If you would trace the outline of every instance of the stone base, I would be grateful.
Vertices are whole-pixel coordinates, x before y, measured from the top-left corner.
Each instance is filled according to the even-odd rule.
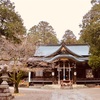
[[[0,100],[12,100],[14,98],[10,92],[9,86],[7,85],[0,85]]]

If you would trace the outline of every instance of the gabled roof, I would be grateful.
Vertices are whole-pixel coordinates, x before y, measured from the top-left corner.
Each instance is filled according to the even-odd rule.
[[[48,56],[46,57],[50,57],[55,56],[59,54],[70,54],[78,57],[82,55],[79,55],[73,52],[68,48],[67,47],[65,44],[62,44],[60,48],[56,51]]]
[[[56,45],[52,46],[54,45],[48,46],[39,46],[34,55],[35,56],[42,57],[46,57],[54,54],[58,52],[62,47],[66,48],[66,50],[67,50],[69,54],[79,56],[89,56],[89,45],[85,44],[75,44],[73,45]]]

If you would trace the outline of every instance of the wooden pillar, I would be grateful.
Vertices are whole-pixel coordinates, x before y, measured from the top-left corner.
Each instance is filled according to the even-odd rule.
[[[52,71],[52,84],[54,84],[54,77],[55,73],[54,72],[54,68]]]
[[[55,73],[54,68],[55,68],[54,64],[55,66],[54,61],[51,65],[52,67],[52,84],[56,83],[54,82],[55,80]]]
[[[57,68],[58,74],[58,85],[60,85],[60,72],[61,70],[59,66],[58,65],[58,70]]]
[[[76,62],[74,65],[74,82],[72,83],[76,84],[76,74],[77,76],[76,67]]]
[[[31,82],[31,72],[29,72],[28,75],[28,82]]]
[[[68,69],[69,73],[69,81],[71,79],[70,76],[70,71],[71,71],[70,67],[70,63],[68,63],[68,67],[69,71]]]
[[[63,60],[63,80],[67,79],[66,78],[65,67],[65,62]]]

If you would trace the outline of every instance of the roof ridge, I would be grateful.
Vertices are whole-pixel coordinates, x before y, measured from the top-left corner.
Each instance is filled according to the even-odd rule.
[[[65,46],[79,46],[88,45],[90,44],[65,44]],[[63,44],[50,44],[48,45],[39,45],[42,46],[61,46]]]

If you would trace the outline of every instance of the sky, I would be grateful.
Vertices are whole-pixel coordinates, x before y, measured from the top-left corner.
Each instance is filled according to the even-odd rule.
[[[28,31],[32,26],[37,25],[41,21],[45,21],[49,23],[53,28],[57,35],[57,37],[60,41],[61,40],[63,35],[64,35],[65,31],[69,29],[69,30],[73,31],[73,32],[77,38],[78,40],[79,36],[79,33],[81,28],[79,27],[79,24],[83,23],[82,22],[83,16],[91,9],[91,5],[90,1],[92,0],[12,0],[10,1],[15,3],[15,10],[20,14],[22,19],[23,19],[24,26],[25,26]]]

